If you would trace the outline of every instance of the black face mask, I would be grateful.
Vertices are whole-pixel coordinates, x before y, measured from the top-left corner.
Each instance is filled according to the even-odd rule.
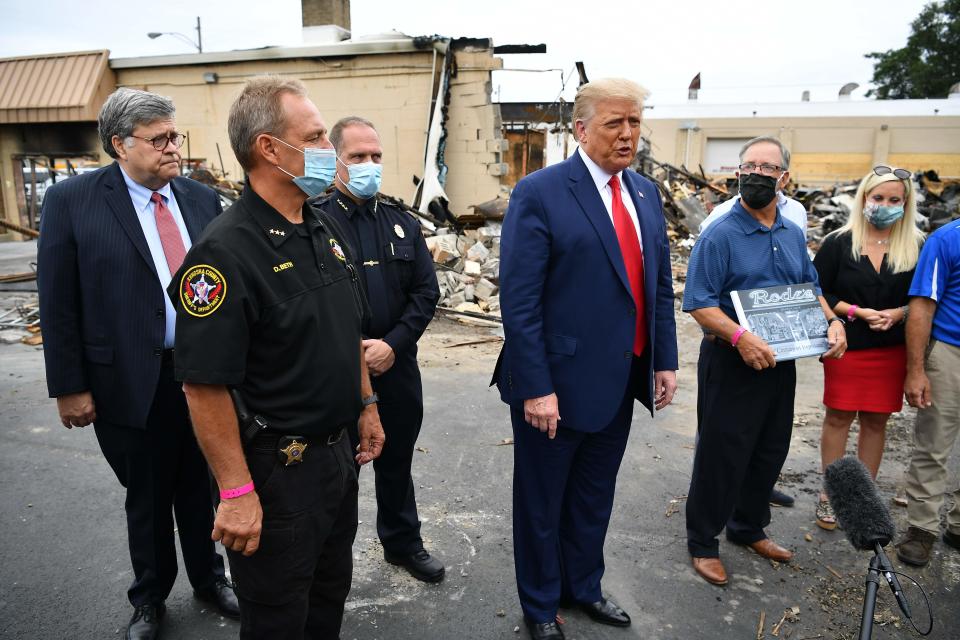
[[[740,196],[749,207],[755,210],[763,209],[766,206],[776,197],[778,179],[770,176],[765,176],[758,173],[753,173],[749,174],[741,174],[739,181],[740,183]]]

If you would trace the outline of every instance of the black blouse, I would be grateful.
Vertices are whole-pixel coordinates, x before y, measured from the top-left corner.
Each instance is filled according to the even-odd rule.
[[[852,238],[851,233],[831,234],[826,237],[814,260],[823,294],[831,309],[840,301],[879,311],[905,306],[908,302],[908,292],[915,270],[893,274],[887,263],[887,253],[883,257],[880,272],[876,271],[868,256],[862,254],[857,261],[851,256]],[[858,319],[846,324],[848,351],[898,345],[905,343],[904,325],[896,324],[885,332],[872,331],[864,320]]]

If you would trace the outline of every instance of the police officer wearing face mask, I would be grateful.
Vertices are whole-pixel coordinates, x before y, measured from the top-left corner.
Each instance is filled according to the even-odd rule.
[[[699,238],[690,256],[683,305],[705,332],[698,363],[698,439],[686,509],[688,548],[695,571],[710,584],[727,584],[727,573],[719,558],[718,534],[725,528],[728,541],[748,547],[762,557],[781,562],[790,561],[793,553],[767,538],[764,528],[770,523],[769,496],[789,450],[797,369],[793,361],[776,362],[772,348],[761,338],[739,325],[730,295],[731,291],[784,285],[813,283],[827,324],[829,349],[822,358],[841,358],[847,346],[843,324],[820,293],[817,272],[808,256],[802,231],[794,224],[785,221],[777,203],[777,188],[785,175],[782,144],[774,138],[762,138],[749,141],[740,152],[740,197],[729,213],[719,217]]]
[[[444,578],[444,564],[423,548],[411,471],[414,449],[423,418],[422,384],[417,363],[417,342],[432,318],[440,294],[433,264],[416,219],[400,208],[376,199],[381,179],[382,144],[372,122],[355,116],[342,119],[331,128],[330,137],[337,155],[336,191],[318,204],[346,232],[348,243],[354,248],[371,310],[371,319],[365,329],[364,354],[379,401],[379,414],[390,443],[374,465],[377,506],[377,529],[387,562],[404,567],[418,580],[437,583]]]
[[[377,458],[385,442],[363,353],[361,330],[366,306],[348,245],[340,231],[305,201],[331,184],[335,167],[324,121],[300,82],[266,75],[248,82],[231,108],[228,125],[232,148],[248,178],[242,197],[212,223],[187,254],[167,290],[177,309],[175,377],[182,382],[196,436],[218,485],[220,499],[211,536],[227,548],[241,612],[241,639],[338,638],[352,575],[352,547],[357,527],[357,465]],[[360,430],[359,446],[352,446],[346,433]]]

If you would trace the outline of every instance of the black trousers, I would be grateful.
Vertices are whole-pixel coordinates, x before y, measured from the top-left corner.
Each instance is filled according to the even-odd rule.
[[[405,354],[399,357],[393,368],[383,375],[373,379],[375,389],[381,399],[377,407],[386,438],[386,442],[380,457],[373,462],[377,508],[377,526],[378,536],[386,552],[398,555],[412,554],[423,548],[412,473],[412,466],[416,443],[421,429],[423,417],[422,387],[415,357],[411,358]],[[360,440],[356,429],[351,429],[351,443],[355,449]]]
[[[127,595],[133,606],[162,603],[170,593],[178,571],[174,534],[174,513],[187,575],[195,590],[210,586],[215,578],[224,576],[223,558],[217,554],[211,536],[214,515],[209,486],[208,468],[195,439],[180,384],[174,380],[172,362],[166,361],[162,367],[156,393],[144,430],[97,421],[95,431],[101,450],[126,492],[125,508],[127,517],[128,541],[134,576]]]
[[[796,376],[795,364],[791,361],[780,362],[773,368],[757,371],[747,366],[737,351],[726,343],[702,340],[698,365],[698,439],[686,509],[686,519],[689,553],[696,557],[719,557],[717,535],[726,527],[728,538],[738,543],[749,544],[766,538],[763,529],[770,523],[769,496],[788,453],[792,429]]]
[[[247,447],[246,459],[263,508],[263,525],[259,549],[251,557],[227,550],[241,610],[241,640],[339,640],[345,600],[350,590],[352,577],[352,547],[358,524],[356,475],[348,437],[343,437],[337,445],[329,446],[320,441],[309,444],[301,464],[285,466],[279,460],[276,446],[268,448],[255,443]]]

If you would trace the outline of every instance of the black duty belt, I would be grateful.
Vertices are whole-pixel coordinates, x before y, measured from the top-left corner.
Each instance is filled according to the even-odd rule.
[[[310,447],[331,447],[339,443],[346,433],[346,429],[342,428],[325,436],[309,436],[281,433],[275,431],[263,430],[256,434],[250,441],[247,446],[254,451],[275,452],[285,467],[301,463]]]

